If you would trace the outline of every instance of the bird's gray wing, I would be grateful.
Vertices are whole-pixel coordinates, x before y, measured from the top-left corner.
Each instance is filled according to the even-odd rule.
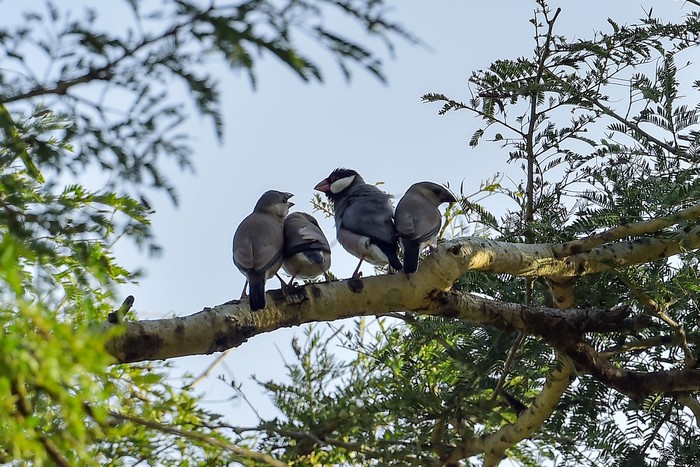
[[[306,242],[317,243],[329,248],[330,248],[329,244],[325,236],[322,231],[318,228],[310,225],[306,225],[299,228],[298,231],[299,237]]]
[[[234,263],[241,269],[259,272],[267,271],[281,261],[283,246],[283,237],[282,220],[274,216],[258,213],[253,213],[242,222],[235,234],[233,248]]]
[[[288,256],[302,250],[306,247],[310,249],[319,249],[325,251],[330,251],[330,246],[327,239],[315,220],[305,213],[295,213],[286,218],[284,224],[284,243],[285,255]]]
[[[419,195],[410,193],[407,193],[400,201],[396,208],[395,219],[397,234],[401,237],[417,242],[421,242],[426,241],[434,237],[439,231],[441,224],[441,217],[439,211],[429,202]]]
[[[396,234],[393,219],[393,208],[390,201],[391,197],[372,185],[364,184],[351,191],[343,203],[341,212],[336,211],[336,222],[340,228],[390,244],[396,243]]]

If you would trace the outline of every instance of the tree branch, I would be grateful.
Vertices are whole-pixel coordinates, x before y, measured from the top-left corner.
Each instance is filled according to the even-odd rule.
[[[696,398],[691,396],[688,394],[682,394],[676,397],[677,402],[691,410],[695,418],[697,428],[700,428],[700,402]]]
[[[538,111],[538,104],[541,90],[539,89],[546,66],[547,59],[550,55],[551,51],[550,47],[553,35],[553,28],[557,18],[561,12],[561,8],[557,8],[554,15],[551,20],[547,18],[547,9],[544,10],[547,27],[544,44],[536,49],[539,54],[539,58],[537,68],[537,72],[531,83],[534,89],[529,98],[530,111],[528,124],[528,128],[525,134],[525,141],[527,160],[527,181],[526,192],[525,223],[526,241],[532,241],[529,234],[534,212],[534,167],[536,160],[534,140],[540,114]],[[539,23],[535,20],[535,40],[538,44],[539,34]]]
[[[426,310],[426,314],[438,315],[460,319],[478,324],[491,326],[508,331],[521,331],[531,335],[538,335],[546,338],[569,334],[578,335],[590,332],[604,333],[646,329],[652,324],[651,318],[645,315],[630,317],[631,308],[621,307],[613,310],[597,309],[562,309],[524,305],[493,300],[461,292],[451,292],[438,295]]]
[[[679,346],[683,344],[683,338],[677,334],[673,335],[665,335],[644,339],[640,339],[614,346],[605,350],[600,352],[601,357],[606,358],[606,359],[622,353],[629,352],[640,351],[659,346]],[[691,335],[686,339],[696,345],[700,345],[700,337]]]
[[[651,238],[645,237],[618,243],[607,244],[594,248],[587,252],[572,255],[562,261],[561,271],[564,276],[574,275],[573,271],[578,271],[578,275],[607,271],[613,268],[624,268],[631,265],[644,263],[670,257],[684,252],[688,250],[700,247],[700,227],[695,227],[678,230],[672,233],[672,238]]]
[[[268,309],[251,314],[246,301],[232,301],[189,316],[157,320],[148,320],[124,323],[125,332],[108,343],[108,350],[121,362],[163,359],[186,355],[207,354],[238,346],[254,335],[286,327],[317,321],[328,321],[354,316],[382,315],[405,310],[467,320],[510,330],[522,330],[532,334],[543,335],[566,323],[574,332],[608,332],[628,325],[637,329],[649,326],[649,321],[641,317],[625,322],[623,316],[592,310],[561,310],[521,306],[459,293],[444,294],[460,276],[469,270],[509,273],[515,275],[564,277],[609,269],[622,263],[645,262],[660,257],[660,252],[680,251],[699,238],[694,230],[685,243],[679,240],[647,240],[608,245],[563,260],[555,258],[551,244],[514,244],[479,238],[459,238],[440,245],[437,252],[424,260],[418,272],[409,277],[399,274],[308,285],[298,288],[284,296],[277,290],[268,292],[270,299]]]
[[[516,422],[504,426],[495,432],[484,436],[466,439],[463,445],[457,447],[451,454],[447,462],[455,464],[462,459],[483,453],[485,457],[484,465],[498,465],[506,449],[531,436],[551,416],[564,392],[569,386],[575,374],[573,362],[567,357],[560,355],[554,368],[549,374],[541,391],[537,396],[530,407],[520,414]]]
[[[89,70],[84,74],[74,78],[58,81],[51,87],[37,86],[28,91],[14,96],[10,96],[4,99],[0,99],[0,104],[5,104],[28,99],[39,96],[52,95],[64,95],[73,87],[80,84],[88,83],[94,81],[108,81],[112,79],[113,74],[109,71],[116,63],[111,62],[106,65],[98,68],[94,68]]]
[[[21,419],[24,424],[26,419],[33,416],[32,410],[24,383],[21,379],[19,380],[12,379],[10,382],[10,392],[15,399],[15,406],[17,410],[17,416]],[[70,467],[71,463],[63,454],[53,441],[37,427],[34,430],[39,441],[43,446],[49,458],[57,465],[61,467]]]
[[[282,328],[318,321],[329,321],[355,316],[388,315],[402,310],[464,320],[483,325],[540,336],[557,349],[570,356],[579,366],[601,381],[639,401],[649,394],[700,389],[700,370],[639,373],[617,368],[581,340],[582,333],[640,330],[651,326],[652,318],[646,315],[631,317],[629,308],[623,307],[612,310],[545,308],[497,301],[462,292],[447,292],[458,278],[469,269],[524,275],[556,276],[605,270],[625,264],[650,261],[699,243],[698,228],[679,232],[673,239],[644,239],[599,247],[563,260],[554,257],[552,245],[511,244],[479,238],[460,238],[441,244],[436,253],[424,259],[418,272],[409,276],[398,274],[306,285],[284,295],[278,290],[269,291],[268,308],[251,314],[247,301],[236,300],[187,316],[168,319],[127,322],[123,333],[107,343],[107,349],[121,363],[217,352],[239,346],[252,336]],[[106,322],[106,328],[116,325]]]
[[[633,131],[638,135],[657,145],[670,153],[676,155],[681,155],[684,151],[676,146],[672,146],[645,131],[633,121],[625,117],[618,115],[613,109],[602,102],[591,93],[585,93],[578,91],[555,73],[548,69],[548,77],[556,81],[561,85],[563,89],[585,102],[588,102],[590,106],[597,109],[604,114],[616,120],[629,129]]]
[[[161,34],[153,37],[144,38],[141,42],[128,49],[125,48],[122,54],[118,57],[97,68],[90,68],[81,75],[68,79],[59,80],[51,87],[40,85],[20,94],[0,98],[0,104],[5,104],[30,99],[34,97],[48,95],[65,95],[69,89],[77,85],[99,80],[104,81],[110,81],[115,74],[114,69],[117,65],[126,59],[133,56],[142,49],[153,44],[169,38],[175,35],[183,28],[191,23],[178,23]]]
[[[662,370],[642,373],[616,367],[588,344],[580,340],[572,340],[570,336],[563,336],[558,339],[553,339],[549,341],[556,349],[572,358],[578,368],[584,370],[603,383],[617,390],[626,395],[636,402],[641,403],[644,398],[652,394],[695,391],[700,389],[700,369]]]
[[[567,242],[553,247],[556,256],[561,258],[588,251],[597,246],[625,238],[636,237],[655,233],[683,221],[696,220],[700,217],[700,204],[696,204],[669,216],[663,217],[641,222],[621,225],[600,233],[588,237]]]
[[[171,425],[161,423],[154,421],[115,412],[111,410],[110,415],[117,419],[134,423],[166,433],[171,434],[185,438],[205,442],[211,445],[222,448],[242,457],[260,462],[275,467],[286,467],[287,464],[278,460],[271,456],[266,454],[239,447],[227,441],[211,436],[196,432],[179,429]]]
[[[647,328],[652,320],[647,316],[629,317],[629,309],[620,308],[613,311],[585,309],[562,310],[543,307],[531,307],[484,298],[461,292],[446,292],[418,285],[401,274],[310,285],[298,288],[284,296],[277,290],[268,292],[268,307],[262,311],[250,312],[247,301],[236,300],[183,317],[125,323],[125,332],[108,342],[107,350],[122,363],[169,358],[188,355],[208,354],[239,346],[255,335],[281,328],[319,321],[330,321],[353,316],[381,316],[404,310],[465,320],[506,330],[521,330],[529,334],[541,335],[558,334],[565,331],[573,333],[622,331]],[[419,272],[411,279],[418,279]]]

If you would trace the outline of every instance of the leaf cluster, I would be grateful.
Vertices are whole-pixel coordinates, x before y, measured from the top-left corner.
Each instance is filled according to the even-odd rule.
[[[109,29],[103,26],[106,13],[102,8],[87,5],[80,11],[48,1],[45,6],[27,4],[21,21],[12,26],[0,24],[0,59],[4,63],[0,75],[0,101],[12,114],[27,113],[35,106],[41,104],[71,121],[73,151],[59,151],[61,158],[52,160],[53,169],[80,174],[88,167],[108,173],[110,189],[129,188],[141,194],[149,188],[164,189],[175,202],[177,194],[162,170],[163,160],[170,160],[182,169],[191,170],[193,148],[182,125],[193,113],[209,118],[218,139],[223,140],[223,114],[220,104],[220,85],[211,71],[213,65],[224,63],[236,70],[245,71],[254,87],[257,80],[256,70],[259,56],[270,55],[304,81],[323,81],[320,60],[300,49],[308,38],[321,54],[325,53],[336,61],[344,76],[349,79],[356,66],[383,80],[382,57],[372,48],[340,32],[345,27],[354,28],[391,50],[396,37],[416,44],[417,39],[387,17],[384,1],[364,0],[269,1],[255,0],[221,5],[182,0],[161,2],[142,0],[113,3]],[[342,18],[339,24],[329,21],[329,16]]]

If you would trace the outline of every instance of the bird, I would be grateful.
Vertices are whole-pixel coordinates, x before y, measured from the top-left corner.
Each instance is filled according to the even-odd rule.
[[[398,241],[393,218],[393,207],[390,200],[391,196],[385,193],[375,186],[366,183],[362,177],[355,170],[344,168],[336,168],[329,176],[318,183],[313,189],[325,193],[333,206],[338,241],[347,251],[360,260],[351,278],[360,278],[359,269],[364,260],[376,266],[388,265],[399,271],[403,268],[398,255]]]
[[[331,264],[331,251],[329,242],[313,216],[304,212],[295,212],[289,214],[284,220],[284,243],[282,268],[292,277],[289,282],[291,286],[296,277],[307,279],[313,278],[323,274],[327,282],[331,281],[327,273]]]
[[[293,204],[289,200],[294,194],[273,190],[268,190],[258,200],[252,213],[243,220],[236,230],[233,239],[233,261],[235,265],[246,277],[250,295],[250,307],[253,312],[265,308],[265,282],[277,273],[283,261],[283,249],[284,245],[283,222]],[[246,297],[245,284],[241,298]]]
[[[425,181],[412,184],[397,205],[394,216],[397,234],[403,250],[403,272],[409,274],[417,271],[419,256],[421,250],[436,239],[441,225],[442,218],[438,206],[444,202],[452,203],[457,201],[455,197],[447,188],[432,182]]]

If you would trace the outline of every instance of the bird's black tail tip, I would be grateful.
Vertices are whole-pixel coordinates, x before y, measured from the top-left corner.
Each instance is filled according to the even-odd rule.
[[[403,269],[403,265],[398,257],[396,244],[391,244],[384,242],[375,242],[379,248],[384,254],[388,260],[391,267],[397,271],[401,271]]]
[[[411,246],[404,246],[404,253],[403,272],[408,275],[417,271],[419,257],[419,253],[418,249]]]
[[[325,258],[324,257],[322,253],[318,251],[314,251],[306,253],[306,255],[310,262],[311,262],[315,264],[321,264],[323,263]]]
[[[389,256],[389,262],[392,268],[398,271],[402,270],[404,266],[396,255],[392,255],[394,256]]]
[[[264,277],[262,281],[250,281],[249,285],[250,285],[249,303],[251,311],[256,311],[265,308],[266,304],[265,293],[264,288],[265,284]]]

